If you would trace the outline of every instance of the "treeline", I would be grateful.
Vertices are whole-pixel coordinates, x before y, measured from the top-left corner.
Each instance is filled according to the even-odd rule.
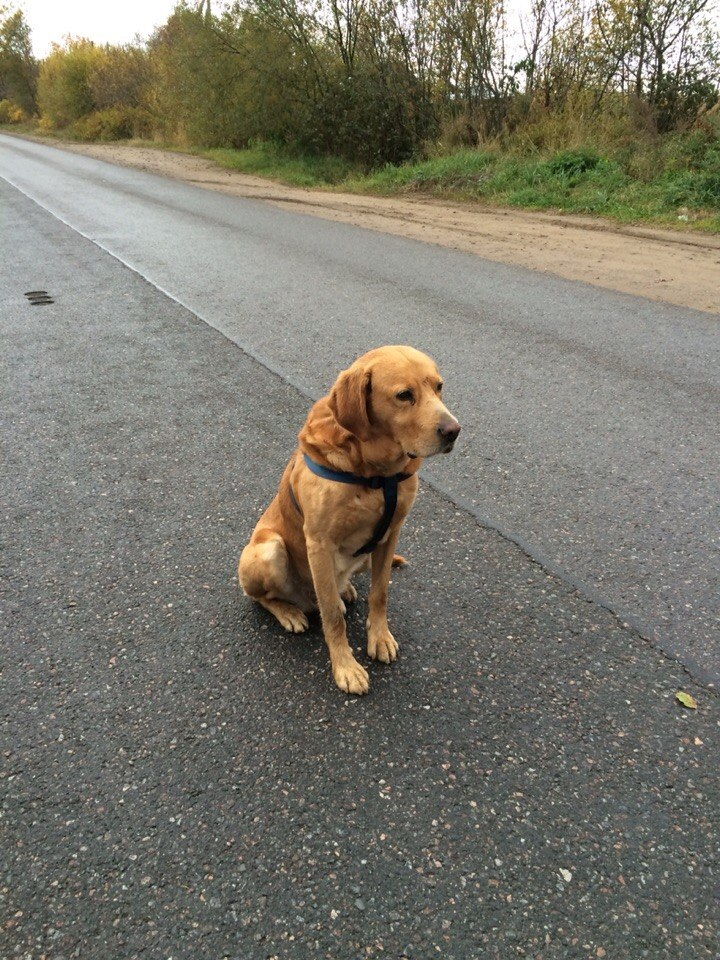
[[[28,31],[20,12],[0,11],[0,111],[37,115],[45,126],[85,139],[150,138],[186,145],[242,147],[261,139],[301,153],[336,155],[367,169],[419,156],[439,143],[448,149],[510,139],[541,147],[549,137],[559,147],[579,125],[603,138],[618,134],[651,137],[688,130],[718,109],[720,74],[717,0],[535,0],[516,31],[508,31],[506,8],[501,0],[253,0],[211,10],[210,0],[180,5],[149,40],[121,47],[96,45],[84,40],[69,40],[37,65],[31,56]]]

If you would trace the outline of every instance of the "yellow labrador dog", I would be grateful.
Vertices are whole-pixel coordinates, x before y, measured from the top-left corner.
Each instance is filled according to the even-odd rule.
[[[442,380],[434,362],[420,351],[407,346],[386,346],[368,352],[341,373],[329,394],[314,404],[299,435],[299,446],[284,471],[277,494],[260,519],[239,561],[238,576],[245,593],[272,613],[287,631],[298,633],[308,628],[307,614],[319,608],[335,681],[340,690],[359,695],[369,691],[368,673],[354,658],[346,636],[345,604],[357,596],[350,577],[371,563],[367,655],[388,664],[397,659],[398,645],[387,625],[387,597],[391,566],[404,561],[394,553],[400,530],[417,494],[419,468],[426,457],[451,451],[461,427],[442,402]]]

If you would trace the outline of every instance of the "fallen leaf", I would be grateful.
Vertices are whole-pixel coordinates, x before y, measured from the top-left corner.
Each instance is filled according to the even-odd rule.
[[[697,702],[691,695],[683,691],[678,691],[676,694],[676,699],[685,707],[693,710],[697,709]]]

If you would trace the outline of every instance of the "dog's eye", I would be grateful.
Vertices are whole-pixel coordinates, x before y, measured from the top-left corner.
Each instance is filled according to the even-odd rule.
[[[441,393],[444,385],[441,381],[439,384],[438,382],[437,389],[438,393]]]
[[[396,398],[402,401],[411,402],[415,399],[411,390],[405,390],[396,394]]]

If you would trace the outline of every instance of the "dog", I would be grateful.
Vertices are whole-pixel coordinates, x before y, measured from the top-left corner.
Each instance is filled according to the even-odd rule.
[[[416,497],[418,472],[425,458],[452,450],[461,428],[442,401],[443,381],[432,358],[409,346],[384,346],[364,354],[340,374],[329,394],[314,404],[299,435],[299,445],[285,469],[276,496],[261,517],[239,560],[238,577],[245,594],[270,611],[287,631],[298,634],[308,628],[307,614],[319,609],[336,685],[349,694],[367,694],[370,685],[367,670],[355,659],[347,639],[344,605],[358,597],[350,578],[356,573],[371,566],[367,639],[367,655],[386,664],[397,659],[399,645],[388,628],[387,603],[391,566],[405,561],[394,554],[401,527]]]

